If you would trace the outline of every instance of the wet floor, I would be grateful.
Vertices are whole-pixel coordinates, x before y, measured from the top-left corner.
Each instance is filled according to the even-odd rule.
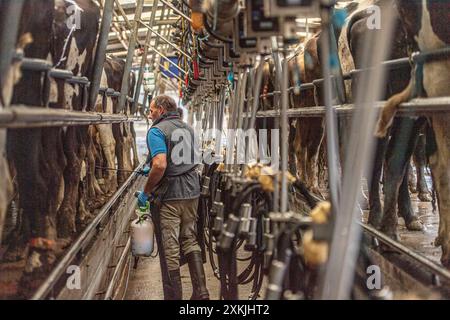
[[[409,248],[435,262],[441,266],[440,259],[442,251],[440,248],[433,245],[438,233],[439,219],[439,214],[437,210],[433,211],[431,202],[422,202],[417,198],[417,194],[411,194],[413,210],[424,225],[424,231],[410,231],[406,228],[404,220],[400,217],[398,220],[398,229],[397,227],[400,242]],[[367,222],[368,212],[366,209],[363,216],[363,221]]]
[[[425,229],[424,231],[410,231],[406,229],[404,222],[402,218],[399,219],[399,229],[400,241],[408,247],[423,255],[436,263],[440,264],[440,258],[442,251],[440,247],[439,248],[434,246],[434,241],[438,234],[439,216],[438,212],[433,212],[431,202],[420,202],[414,194],[413,196],[413,208],[424,225]]]
[[[163,293],[161,275],[159,261],[159,257],[154,258],[142,258],[138,264],[137,269],[132,272],[129,280],[127,293],[125,297],[126,300],[164,300]],[[204,265],[207,284],[211,300],[219,300],[220,292],[220,281],[215,277],[209,261]],[[192,287],[188,268],[185,264],[181,269],[181,276],[183,292],[183,300],[189,300],[192,293]],[[239,300],[247,300],[251,294],[252,282],[250,284],[242,285],[238,287]],[[242,272],[249,262],[238,262],[238,273]],[[259,299],[264,296],[265,283],[263,283]]]

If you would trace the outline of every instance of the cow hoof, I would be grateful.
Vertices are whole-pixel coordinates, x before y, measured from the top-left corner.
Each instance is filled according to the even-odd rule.
[[[25,267],[24,272],[19,282],[19,288],[18,295],[24,298],[29,298],[38,288],[42,283],[42,281],[46,279],[51,271],[54,264],[56,260],[55,252],[53,250],[36,249],[30,250]]]
[[[420,192],[418,195],[418,199],[422,202],[430,202],[432,201],[432,197],[431,196],[429,193],[430,192]]]
[[[422,222],[418,219],[417,218],[406,224],[407,229],[411,231],[424,231],[424,227]]]
[[[400,237],[397,231],[383,230],[382,228],[380,231],[384,233],[387,236],[396,241],[400,241]]]
[[[378,229],[380,227],[381,223],[381,214],[375,213],[373,213],[372,210],[369,214],[368,220],[367,223],[372,226]]]

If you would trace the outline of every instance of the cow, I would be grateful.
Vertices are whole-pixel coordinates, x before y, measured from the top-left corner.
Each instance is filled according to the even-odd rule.
[[[72,204],[67,201],[72,187],[77,189],[80,178],[80,172],[73,174],[77,168],[74,160],[84,145],[82,139],[85,128],[45,128],[10,130],[8,134],[8,156],[16,169],[17,187],[19,195],[19,206],[22,213],[22,224],[20,237],[13,242],[12,248],[18,247],[18,250],[10,250],[12,259],[22,258],[28,246],[27,260],[19,285],[19,296],[28,297],[49,273],[62,248],[68,245],[71,229],[61,222],[74,220],[77,207],[77,198]],[[25,28],[32,36],[33,42],[25,48],[25,57],[36,58],[50,60],[55,67],[72,71],[75,75],[82,76],[90,75],[94,48],[98,29],[99,9],[92,1],[58,1],[26,1],[22,15]],[[36,106],[42,106],[48,103],[48,107],[75,110],[82,110],[82,90],[61,80],[51,81],[49,93],[44,91],[40,73],[24,71],[24,75],[15,87],[12,103]],[[81,18],[81,29],[68,29],[67,18],[68,6],[72,7]],[[77,175],[73,182],[69,180]]]
[[[117,180],[117,172],[114,170],[110,170],[116,167],[116,157],[115,152],[116,148],[116,144],[113,133],[112,124],[99,124],[94,127],[98,135],[98,138],[101,149],[104,156],[104,161],[99,162],[108,169],[104,173],[102,169],[98,170],[99,174],[103,179],[103,190],[110,195],[116,190],[118,185]],[[99,96],[96,102],[96,107],[95,111],[106,113],[113,113],[113,101],[111,97],[105,96],[105,99]],[[108,68],[111,68],[111,63],[110,59],[106,59],[105,63],[105,67],[102,73],[100,87],[105,88],[109,87],[108,80],[111,78],[107,76],[112,73]]]
[[[63,249],[93,216],[94,210],[100,207],[117,188],[115,174],[109,174],[110,170],[96,170],[99,165],[114,169],[116,153],[111,125],[93,126],[8,130],[7,153],[11,172],[15,177],[19,206],[19,223],[9,240],[10,245],[3,257],[3,261],[12,261],[27,258],[19,285],[19,296],[28,297],[48,274]],[[98,6],[92,0],[78,0],[32,1],[25,1],[21,20],[17,48],[24,48],[26,58],[47,59],[57,68],[71,71],[76,76],[91,77],[100,13]],[[85,111],[83,104],[83,91],[80,87],[58,79],[50,79],[50,86],[44,86],[40,74],[24,70],[22,78],[17,71],[17,83],[11,93],[12,103],[80,111]],[[131,150],[135,145],[132,125],[126,124],[125,129],[128,136],[125,140],[129,150],[128,155],[131,160]],[[107,97],[104,109],[99,103],[86,111],[114,112],[111,99]],[[81,25],[68,25],[69,13],[75,9]],[[0,197],[7,196],[0,209],[9,204],[12,192],[2,188]],[[109,86],[104,72],[101,85]],[[138,160],[136,155],[137,151],[133,149],[135,164]],[[9,93],[2,85],[2,102],[4,92]],[[6,168],[0,161],[0,170]],[[106,180],[98,178],[104,173]],[[1,219],[4,211],[0,211]]]
[[[58,237],[65,239],[69,239],[77,233],[77,223],[82,226],[91,215],[87,208],[101,205],[106,200],[95,178],[95,157],[95,150],[91,135],[89,135],[89,126],[72,126],[65,129],[63,141],[64,151],[67,160],[67,164],[64,170],[64,197],[57,214]],[[67,7],[75,4],[79,11],[80,26],[69,29],[67,23],[60,23],[57,33],[63,35],[64,43],[61,63],[58,62],[59,66],[71,71],[78,76],[90,76],[92,72],[94,52],[98,31],[100,11],[97,5],[92,0],[78,0],[74,1],[57,1],[65,13]],[[64,107],[73,110],[82,111],[82,93],[77,86],[71,84],[63,83]],[[87,197],[97,200],[98,205],[89,205]],[[88,177],[86,185],[81,183],[85,177]],[[61,90],[57,90],[60,95]]]
[[[436,190],[440,220],[439,225],[438,235],[435,241],[435,246],[441,246],[442,250],[441,262],[445,267],[450,268],[450,201],[449,197],[450,175],[449,157],[450,143],[450,136],[448,132],[448,124],[450,120],[450,114],[446,113],[432,114],[426,116],[426,121],[429,126],[429,143],[427,147],[432,176]],[[404,0],[396,0],[402,24],[407,36],[409,48],[423,52],[441,49],[450,45],[450,29],[447,18],[450,14],[450,3],[445,1],[425,0],[408,1]],[[382,137],[387,135],[389,128],[393,121],[398,106],[412,97],[422,96],[431,97],[450,96],[450,58],[446,57],[432,60],[416,66],[407,86],[403,91],[391,97],[384,106],[377,124],[376,134]],[[419,122],[424,120],[418,119],[415,125]]]
[[[138,166],[139,162],[135,140],[135,134],[133,124],[104,124],[96,125],[95,128],[104,158],[103,165],[100,166],[99,175],[105,177],[102,184],[106,193],[110,195],[116,190],[118,185],[124,182],[132,170]],[[123,60],[116,58],[107,57],[102,74],[101,83],[101,87],[107,87],[115,89],[118,92],[121,88],[121,83],[125,65]],[[106,97],[105,102],[100,96],[96,103],[96,111],[108,113],[117,113],[117,100],[110,97]],[[135,76],[131,71],[129,81],[129,96],[133,95],[135,84]],[[130,113],[131,106],[128,102],[126,105],[126,112]],[[114,170],[116,166],[116,158],[118,171]],[[130,150],[132,151],[133,157],[132,161]],[[116,139],[119,141],[117,144]]]
[[[289,122],[289,167],[293,174],[297,175],[299,179],[305,182],[307,188],[318,195],[322,195],[319,189],[318,159],[320,147],[324,137],[324,121],[322,117],[309,117],[307,118],[291,118]],[[288,61],[288,85],[291,87],[296,87],[302,84],[311,82],[321,77],[321,71],[318,50],[318,40],[320,36],[320,32],[298,45],[293,54],[287,57]],[[275,84],[276,80],[274,60],[269,58],[264,61],[263,72],[263,79],[261,85],[261,92],[262,96],[260,106],[260,110],[272,110],[275,103],[274,95],[266,95],[275,91]],[[313,88],[289,94],[289,107],[294,108],[300,108],[317,106],[322,103],[321,92],[321,88]],[[273,118],[266,118],[257,120],[257,127],[262,128],[273,128],[274,123]]]
[[[312,192],[320,195],[318,175],[318,160],[319,152],[324,136],[324,119],[321,117],[296,118],[296,126],[294,145],[297,166],[296,167],[298,176]],[[300,84],[309,83],[316,79],[321,78],[321,71],[317,48],[317,43],[320,33],[317,33],[305,41],[303,45],[298,48],[288,63],[290,86],[294,87]],[[311,107],[321,103],[316,98],[322,96],[313,89],[308,89],[291,95],[291,105],[295,108]]]
[[[391,140],[386,137],[378,139],[376,149],[372,174],[369,180],[369,214],[368,223],[380,228],[390,235],[395,234],[397,223],[397,205],[399,214],[404,218],[406,226],[409,230],[423,231],[423,225],[416,215],[412,207],[408,186],[408,166],[403,171],[399,167],[403,167],[402,162],[409,161],[403,155],[411,154],[417,145],[418,133],[419,128],[412,126],[414,120],[410,118],[396,119]],[[343,72],[349,72],[355,68],[363,68],[359,50],[365,38],[367,38],[370,32],[386,32],[383,28],[379,30],[372,30],[367,27],[372,11],[365,10],[371,5],[376,4],[381,10],[381,18],[384,10],[394,10],[396,22],[399,20],[393,0],[363,1],[349,17],[339,37],[339,51]],[[401,91],[407,86],[411,68],[407,67],[402,69],[389,72],[384,96],[388,98]],[[407,55],[405,40],[405,35],[400,25],[396,23],[394,41],[388,59],[394,59],[401,58]],[[385,195],[383,212],[381,207],[380,188],[380,180],[383,167],[384,162],[384,191]],[[347,96],[351,99],[357,87],[359,81],[352,81],[351,84],[346,83]],[[405,133],[411,131],[416,133],[408,141],[403,140]],[[423,170],[425,164],[421,162],[422,166],[419,172]],[[341,127],[347,127],[344,121]],[[419,177],[424,180],[424,175]]]
[[[133,126],[129,123],[121,123],[117,124],[112,124],[112,130],[115,141],[115,155],[117,159],[118,170],[117,175],[117,182],[119,185],[124,183],[130,174],[131,171],[138,166],[138,161],[137,150],[134,139],[135,135]],[[125,61],[117,58],[107,59],[104,67],[107,79],[108,87],[120,92],[122,79],[125,67]],[[133,97],[135,82],[135,77],[132,71],[129,78],[129,90],[128,95]],[[118,113],[118,100],[115,98],[112,102],[112,107],[113,113]],[[127,101],[124,112],[129,115],[131,106]]]
[[[10,255],[5,255],[4,260],[12,259],[16,256],[25,257],[25,246],[29,247],[27,270],[31,270],[40,265],[42,272],[48,274],[48,267],[54,260],[54,256],[49,252],[49,248],[53,249],[55,244],[54,220],[46,214],[48,194],[47,173],[42,170],[45,165],[45,157],[42,140],[44,131],[40,128],[30,128],[26,129],[8,130],[7,135],[7,158],[15,167],[17,186],[20,195],[18,202],[23,218],[19,230],[15,233],[18,237],[9,250]],[[27,58],[47,59],[51,50],[51,40],[54,5],[54,1],[39,0],[33,1],[29,0],[24,2],[21,18],[19,24],[19,41],[24,35],[28,35],[29,39],[28,43],[23,50]],[[30,71],[22,71],[13,89],[11,104],[23,104],[36,107],[43,105],[46,93],[39,73]]]

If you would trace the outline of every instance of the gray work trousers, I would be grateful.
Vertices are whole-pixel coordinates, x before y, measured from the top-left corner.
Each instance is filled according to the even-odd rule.
[[[194,199],[184,200],[175,200],[163,201],[160,211],[161,234],[167,265],[168,271],[177,270],[180,266],[180,248],[185,256],[192,252],[201,251],[197,238],[197,221],[198,217],[197,210],[199,198]]]

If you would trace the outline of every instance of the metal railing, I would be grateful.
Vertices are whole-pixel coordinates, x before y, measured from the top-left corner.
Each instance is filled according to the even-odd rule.
[[[138,171],[142,168],[143,164],[141,164],[129,177],[125,182],[101,209],[100,211],[89,225],[83,231],[55,267],[48,277],[32,297],[32,300],[38,300],[47,298],[54,286],[56,286],[61,277],[66,274],[66,270],[71,264],[74,259],[85,251],[85,248],[89,248],[89,245],[100,231],[100,227],[105,220],[109,217],[111,210],[120,200],[122,195],[131,187],[138,177]]]
[[[405,103],[401,103],[395,116],[416,116],[425,115],[431,112],[450,112],[450,97],[438,97],[436,98],[417,98]],[[322,117],[325,115],[326,107],[320,106],[311,107],[291,108],[287,110],[288,117],[293,118]],[[351,116],[354,111],[354,104],[344,104],[332,106],[338,116]],[[265,111],[259,111],[255,114],[257,118],[273,118],[281,116],[279,110],[267,110]],[[381,109],[385,103],[385,101],[378,101],[373,107],[381,111]],[[244,117],[250,117],[252,113],[246,113]]]
[[[106,124],[132,122],[140,120],[140,118],[126,115],[127,114],[116,114],[89,112],[65,110],[66,109],[55,109],[38,107],[22,106],[14,106],[6,109],[0,109],[0,128],[9,128],[13,129],[22,128],[52,127],[65,126],[75,126],[99,124]]]

